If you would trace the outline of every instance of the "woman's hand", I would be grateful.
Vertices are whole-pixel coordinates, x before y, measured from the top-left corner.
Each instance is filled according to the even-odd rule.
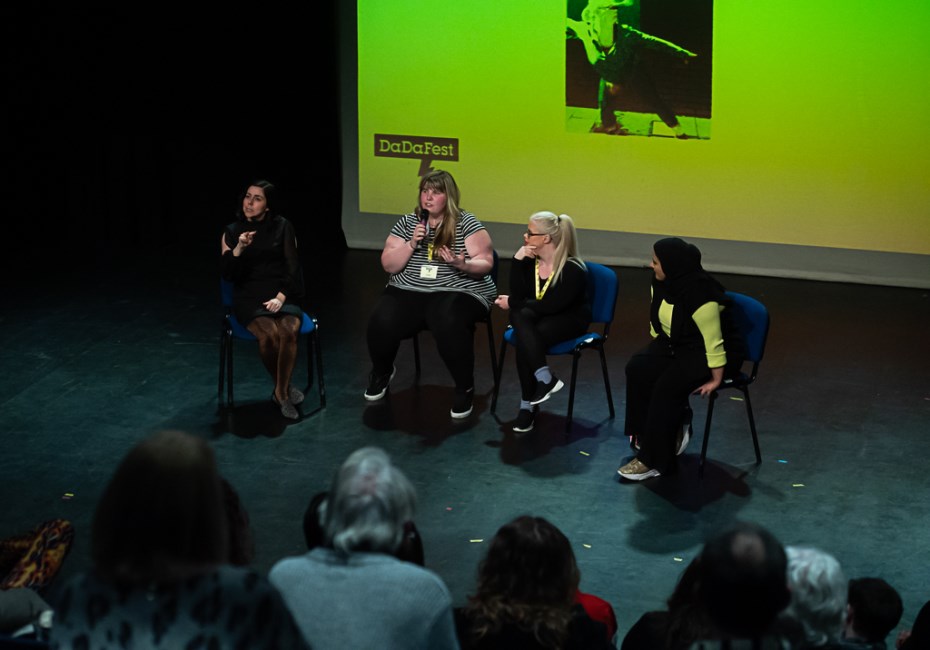
[[[240,234],[238,241],[237,248],[244,249],[251,245],[253,241],[256,231],[247,231]]]
[[[457,255],[447,246],[443,246],[436,250],[440,259],[459,271],[466,272],[466,267],[467,263],[465,251]]]
[[[722,382],[723,378],[723,367],[716,368],[711,368],[711,379],[703,384],[691,393],[694,395],[700,394],[702,398],[707,396],[718,388]]]
[[[427,227],[425,223],[421,221],[416,226],[410,241],[409,242],[410,247],[415,250],[423,239],[427,236]]]
[[[283,305],[283,301],[277,297],[275,297],[263,303],[264,308],[268,311],[272,313],[276,313],[282,309]]]
[[[495,300],[495,305],[504,310],[509,310],[509,296],[505,295],[499,295]]]
[[[519,248],[513,257],[517,260],[521,260],[525,258],[534,259],[536,256],[536,246],[524,245]]]

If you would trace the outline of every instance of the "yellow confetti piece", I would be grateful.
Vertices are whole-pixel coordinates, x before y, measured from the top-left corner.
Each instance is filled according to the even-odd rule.
[[[592,548],[591,545],[582,543],[584,544],[582,544],[583,547],[588,549]]]
[[[682,562],[683,560],[683,559],[679,557],[675,557],[672,559],[676,562]]]
[[[802,483],[796,483],[792,484],[792,487],[804,487],[806,486]]]
[[[579,451],[580,454],[585,456],[589,456],[591,455],[587,452],[583,451]]]
[[[470,539],[469,542],[472,543],[480,543],[484,541],[483,539]]]
[[[744,401],[742,397],[734,396],[730,396],[730,399],[734,401]]]

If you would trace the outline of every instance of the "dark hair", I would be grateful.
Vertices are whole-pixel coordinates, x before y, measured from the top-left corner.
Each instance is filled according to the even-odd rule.
[[[240,200],[236,212],[236,218],[240,220],[245,219],[242,209],[242,201],[250,187],[258,187],[262,189],[265,196],[266,206],[268,210],[268,216],[276,216],[280,211],[279,200],[277,190],[274,184],[267,180],[261,179],[256,179],[249,183],[240,195]]]
[[[92,529],[92,554],[96,570],[106,579],[135,585],[176,581],[201,573],[228,560],[228,547],[226,512],[223,493],[212,450],[205,441],[179,431],[161,431],[139,442],[123,458],[98,502]]]
[[[698,558],[694,558],[680,576],[675,588],[667,601],[669,615],[666,633],[666,647],[671,648],[691,647],[692,642],[714,638],[719,636],[699,596],[700,563]]]
[[[303,522],[303,530],[305,540],[308,550],[321,546],[326,546],[326,541],[325,531],[322,523],[324,518],[321,511],[324,507],[328,493],[327,491],[321,491],[313,495],[305,511]]]
[[[899,593],[883,579],[866,577],[850,580],[848,586],[848,603],[852,611],[852,621],[854,632],[864,640],[870,643],[883,642],[887,636],[898,624],[903,614],[903,604]]]
[[[779,612],[786,607],[791,597],[787,585],[787,557],[783,545],[765,528],[751,523],[738,523],[706,543],[699,557],[700,569],[698,592],[711,619],[723,633],[740,637],[755,637],[761,635],[771,626]]]
[[[229,536],[229,563],[238,566],[249,566],[255,558],[255,546],[250,524],[250,518],[236,490],[226,478],[221,476],[220,479],[223,492],[226,517]]]
[[[542,517],[520,516],[499,529],[491,543],[486,556],[479,566],[477,593],[470,597],[464,611],[473,624],[472,633],[477,639],[499,630],[503,624],[511,623],[531,632],[543,647],[560,648],[567,635],[580,576],[570,542],[558,528]]]

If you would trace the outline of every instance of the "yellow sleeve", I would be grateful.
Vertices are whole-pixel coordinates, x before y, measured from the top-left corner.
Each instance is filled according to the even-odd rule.
[[[726,365],[726,358],[720,318],[720,314],[723,308],[718,302],[708,302],[697,309],[692,316],[704,339],[708,368],[716,368]]]

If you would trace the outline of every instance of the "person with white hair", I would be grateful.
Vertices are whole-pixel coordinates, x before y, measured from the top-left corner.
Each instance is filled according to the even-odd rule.
[[[783,613],[787,623],[796,625],[801,636],[793,642],[797,648],[825,648],[837,646],[842,636],[847,605],[848,582],[838,561],[834,556],[817,548],[802,546],[786,546],[788,561],[788,582],[791,593],[791,601]]]
[[[415,488],[381,448],[364,447],[351,454],[336,473],[323,512],[324,543],[305,554],[280,560],[271,569],[269,579],[281,593],[306,641],[316,650],[331,648],[418,648],[431,649],[458,648],[449,590],[438,576],[426,568],[398,559],[396,555],[404,540],[406,523],[412,521],[416,503]]]

